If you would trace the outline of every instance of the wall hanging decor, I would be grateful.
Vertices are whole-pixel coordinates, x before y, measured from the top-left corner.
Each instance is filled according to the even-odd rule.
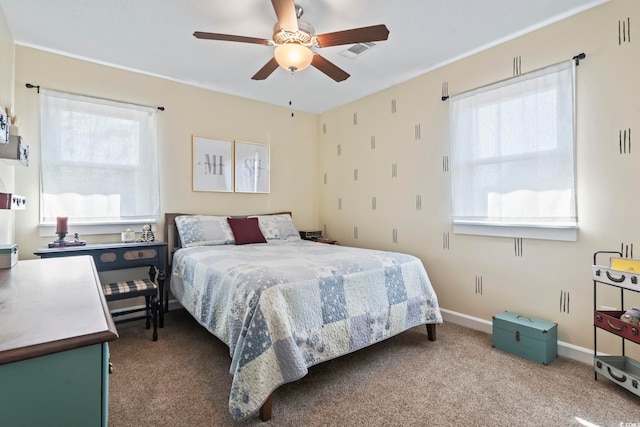
[[[192,135],[192,191],[209,191],[230,192],[234,191],[233,180],[233,145],[231,141],[220,140]]]
[[[235,143],[235,192],[258,193],[270,193],[270,149],[269,145],[237,141]]]

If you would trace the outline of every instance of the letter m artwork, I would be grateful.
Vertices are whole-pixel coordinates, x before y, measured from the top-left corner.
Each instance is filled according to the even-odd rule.
[[[194,137],[193,142],[193,191],[233,191],[232,162],[232,143],[228,141],[215,140],[201,137]]]
[[[204,175],[223,175],[223,169],[224,165],[223,160],[223,156],[214,154],[204,154],[204,161],[200,164],[204,164]]]

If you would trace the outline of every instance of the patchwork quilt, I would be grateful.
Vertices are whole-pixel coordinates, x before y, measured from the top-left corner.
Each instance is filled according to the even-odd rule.
[[[436,296],[421,260],[406,254],[323,244],[301,240],[286,241],[282,240],[264,244],[199,246],[180,249],[174,255],[171,282],[172,293],[200,324],[228,345],[232,359],[230,371],[233,377],[229,403],[230,413],[235,420],[242,420],[254,414],[277,386],[305,377],[310,366],[354,351],[390,337],[420,324],[441,324],[442,319]]]

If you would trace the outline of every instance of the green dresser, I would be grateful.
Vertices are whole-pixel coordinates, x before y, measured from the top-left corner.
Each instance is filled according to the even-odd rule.
[[[3,425],[32,427],[43,426],[108,426],[108,364],[109,360],[108,341],[117,338],[117,332],[107,308],[92,257],[82,257],[20,261],[13,268],[0,270],[0,412]]]

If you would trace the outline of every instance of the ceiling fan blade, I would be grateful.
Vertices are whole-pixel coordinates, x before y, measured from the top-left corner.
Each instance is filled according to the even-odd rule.
[[[383,23],[379,25],[377,25],[346,30],[318,35],[316,37],[319,47],[325,47],[349,44],[361,43],[387,40],[389,33],[389,31]]]
[[[294,32],[298,31],[298,27],[297,16],[295,8],[294,0],[272,0],[272,4],[276,14],[278,21],[278,26],[282,29],[287,31]]]
[[[274,57],[261,68],[252,78],[254,80],[263,80],[270,76],[278,67],[279,65]]]
[[[230,41],[237,42],[258,44],[265,45],[269,45],[270,41],[266,39],[263,39],[251,37],[240,36],[224,34],[213,33],[197,31],[193,33],[194,37],[200,39],[204,39],[224,41]]]
[[[337,82],[344,81],[351,76],[343,70],[338,67],[334,64],[318,54],[314,54],[313,61],[312,59],[311,65],[319,70]]]

